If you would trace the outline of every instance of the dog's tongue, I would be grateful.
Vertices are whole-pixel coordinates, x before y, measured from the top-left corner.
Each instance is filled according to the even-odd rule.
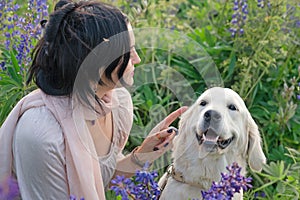
[[[211,128],[205,133],[207,134],[203,134],[203,142],[201,146],[200,147],[199,155],[200,159],[202,159],[207,156],[210,152],[213,152],[217,150],[217,142],[219,137],[216,132],[212,129]]]
[[[219,137],[218,135],[213,129],[209,128],[206,133],[207,134],[203,134],[204,144],[205,142],[212,143],[210,142],[217,143],[217,141]]]

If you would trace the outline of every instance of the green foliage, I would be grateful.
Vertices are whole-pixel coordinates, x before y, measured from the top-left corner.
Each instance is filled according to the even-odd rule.
[[[35,88],[33,85],[27,85],[25,84],[26,80],[26,71],[21,69],[19,65],[15,56],[15,52],[13,51],[3,50],[2,54],[3,58],[6,58],[6,60],[11,60],[12,62],[8,64],[6,64],[7,69],[5,70],[1,70],[0,68],[0,124],[2,124],[5,119],[12,108],[16,103],[19,100]]]
[[[16,103],[24,96],[30,92],[36,87],[30,84],[26,85],[28,67],[29,67],[31,60],[30,53],[39,36],[41,33],[41,29],[38,19],[42,19],[48,15],[46,1],[31,1],[26,3],[12,0],[1,2],[0,11],[0,18],[1,24],[0,28],[1,32],[0,39],[0,87],[0,124],[2,124],[8,114]]]
[[[105,194],[107,200],[122,200],[122,197],[119,195],[120,196],[116,196],[114,191],[112,190],[108,190]]]
[[[256,181],[259,183],[255,189],[247,194],[246,199],[253,199],[255,193],[262,191],[266,194],[267,199],[278,199],[295,200],[299,199],[300,195],[300,184],[299,180],[300,168],[300,152],[290,148],[288,148],[289,153],[285,154],[285,156],[289,157],[294,161],[291,163],[285,163],[282,159],[281,161],[271,162],[263,168],[263,172],[259,173],[252,173],[252,176],[255,177]]]

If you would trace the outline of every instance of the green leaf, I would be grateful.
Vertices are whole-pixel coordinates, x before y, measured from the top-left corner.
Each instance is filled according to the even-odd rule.
[[[151,89],[148,85],[143,87],[144,91],[143,90],[145,97],[145,98],[147,101],[147,105],[151,105],[153,104],[149,102],[155,102],[155,95],[153,94],[153,90],[151,90]]]
[[[4,102],[3,106],[0,110],[1,111],[0,114],[0,123],[1,125],[3,121],[4,121],[8,114],[11,110],[13,106],[16,102],[19,97],[20,99],[21,93],[16,93],[12,95],[6,100],[8,101]]]
[[[234,72],[234,71],[236,64],[236,60],[237,60],[235,52],[232,52],[231,56],[230,57],[230,62],[228,68],[228,74],[225,79],[228,80],[226,79],[230,79],[230,78]]]
[[[1,80],[0,81],[0,85],[4,86],[5,85],[13,85],[19,88],[22,88],[22,85],[18,84],[20,83],[15,80],[10,78],[11,77],[6,76],[4,78],[3,76]]]
[[[13,64],[12,66],[10,65],[8,65],[7,69],[9,73],[11,76],[11,78],[15,80],[21,87],[22,85],[22,77],[20,73],[20,67],[14,53],[12,51],[10,52],[11,60]]]
[[[263,169],[266,174],[262,175],[267,177],[268,178],[273,181],[274,180],[283,180],[285,178],[288,171],[289,167],[285,168],[284,163],[285,162],[281,160],[280,162],[278,161],[277,163],[273,162],[272,161],[269,165],[265,165]]]
[[[284,193],[286,189],[286,187],[284,183],[283,182],[279,182],[276,187],[276,191],[279,193]]]
[[[119,199],[120,196],[117,197],[115,194],[115,192],[111,190],[109,190],[105,192],[106,199],[111,200],[119,200],[120,198]]]
[[[150,99],[146,101],[146,104],[148,108],[151,108],[153,104],[153,101]]]
[[[213,38],[209,30],[206,29],[204,30],[205,34],[205,38],[207,42],[209,45],[210,46],[214,46],[214,42],[215,43]]]

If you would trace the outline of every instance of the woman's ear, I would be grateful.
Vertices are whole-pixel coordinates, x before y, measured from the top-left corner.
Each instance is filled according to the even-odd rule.
[[[248,125],[247,129],[248,139],[248,148],[247,152],[248,156],[248,162],[251,169],[255,171],[261,171],[263,166],[266,162],[266,158],[263,152],[261,144],[261,139],[257,124],[255,122],[251,116],[249,112],[248,115]]]

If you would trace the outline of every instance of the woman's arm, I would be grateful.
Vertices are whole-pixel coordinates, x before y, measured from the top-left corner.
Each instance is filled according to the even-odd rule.
[[[140,146],[136,148],[129,154],[124,157],[117,162],[116,170],[114,176],[119,175],[123,175],[126,177],[130,177],[134,175],[137,170],[141,170],[147,161],[150,165],[151,164],[168,150],[170,149],[172,140],[175,136],[176,133],[173,128],[171,129],[165,130],[147,138],[145,140],[147,142],[147,147],[152,146],[152,150],[147,152],[146,153],[144,149],[143,151],[143,146]],[[167,133],[168,130],[172,130],[168,132]]]
[[[143,142],[140,147],[139,147],[122,159],[117,162],[116,170],[114,176],[119,175],[124,175],[127,177],[131,177],[137,170],[142,168],[143,164],[147,162],[152,163],[167,151],[171,148],[171,144],[173,139],[177,133],[177,131],[175,128],[169,127],[174,120],[178,118],[181,114],[187,110],[187,107],[182,107],[169,115],[152,130],[147,138]]]

